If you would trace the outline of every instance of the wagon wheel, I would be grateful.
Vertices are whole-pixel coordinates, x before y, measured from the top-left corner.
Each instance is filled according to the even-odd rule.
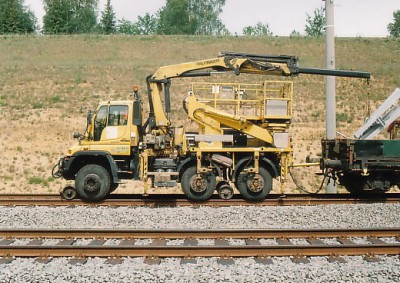
[[[364,191],[365,181],[362,177],[358,176],[349,176],[345,175],[347,176],[339,176],[339,180],[340,184],[344,186],[351,194],[358,195],[365,193]]]

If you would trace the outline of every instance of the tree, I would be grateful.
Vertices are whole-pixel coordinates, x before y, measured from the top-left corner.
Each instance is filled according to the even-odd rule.
[[[139,31],[136,24],[131,22],[130,21],[123,18],[124,19],[120,20],[117,26],[117,32],[123,34],[139,34]]]
[[[43,0],[45,13],[43,20],[43,29],[45,33],[88,33],[95,30],[97,23],[97,12],[98,0]]]
[[[72,16],[70,20],[70,33],[89,33],[95,31],[97,24],[97,18],[98,0],[69,0],[72,4]]]
[[[157,14],[159,19],[157,29],[157,33],[162,34],[194,34],[196,25],[195,20],[190,18],[188,13],[189,9],[189,0],[167,0],[166,5],[159,10]]]
[[[138,17],[138,21],[134,24],[136,25],[136,29],[138,32],[138,34],[146,35],[155,33],[157,28],[157,19],[155,16],[151,15],[148,13],[146,13],[143,17],[139,16]]]
[[[317,9],[314,10],[314,15],[312,18],[311,16],[307,14],[306,24],[305,31],[308,36],[316,37],[320,37],[324,35],[325,33],[325,10],[322,6],[321,8]]]
[[[390,36],[395,37],[400,37],[400,10],[396,10],[398,11],[393,12],[393,16],[394,18],[393,23],[389,23],[387,28],[390,35]]]
[[[107,0],[106,4],[105,9],[102,13],[102,17],[100,21],[100,28],[102,32],[106,34],[110,34],[115,33],[116,29],[116,21],[115,14],[113,8],[111,4],[111,0]]]
[[[220,13],[222,12],[222,8],[225,4],[225,0],[189,0],[189,16],[194,22],[196,26],[195,34],[210,35],[218,35],[227,33],[226,29],[219,18]]]
[[[300,32],[299,32],[295,30],[294,30],[290,33],[289,37],[301,37],[301,36]]]
[[[162,34],[196,34],[211,35],[226,34],[226,28],[219,19],[219,15],[222,11],[222,8],[225,3],[225,0],[167,0],[166,5],[159,10],[157,14],[158,20],[157,33]]]
[[[70,30],[69,23],[71,16],[72,11],[70,4],[68,0],[43,0],[45,14],[43,18],[43,33],[69,33]]]
[[[259,22],[254,26],[246,26],[242,31],[245,36],[272,36],[273,34],[270,30],[268,24],[264,24],[260,22]]]
[[[33,12],[24,6],[24,0],[0,0],[0,34],[9,33],[31,33],[37,31],[37,20]]]

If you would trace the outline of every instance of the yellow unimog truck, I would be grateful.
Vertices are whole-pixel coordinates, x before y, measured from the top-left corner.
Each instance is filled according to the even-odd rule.
[[[182,191],[189,199],[201,201],[209,198],[216,190],[222,199],[232,197],[235,186],[245,199],[257,201],[265,198],[271,190],[273,178],[278,178],[282,185],[287,178],[293,154],[288,131],[292,117],[293,99],[293,84],[289,81],[266,81],[256,84],[224,83],[194,83],[183,103],[183,107],[188,117],[198,125],[197,132],[187,132],[181,127],[171,124],[170,85],[173,78],[208,76],[217,73],[222,73],[294,76],[301,73],[369,78],[369,73],[361,72],[300,68],[296,56],[272,56],[227,52],[222,52],[215,58],[161,67],[154,74],[147,77],[147,86],[149,109],[145,122],[141,101],[137,86],[133,90],[132,100],[101,102],[95,111],[88,114],[86,131],[83,135],[75,134],[79,140],[56,165],[53,170],[53,176],[75,181],[75,187],[67,186],[62,193],[65,198],[74,198],[76,193],[82,198],[91,201],[99,201],[116,189],[123,179],[143,180],[143,189],[146,194],[149,187],[174,187],[180,184]]]

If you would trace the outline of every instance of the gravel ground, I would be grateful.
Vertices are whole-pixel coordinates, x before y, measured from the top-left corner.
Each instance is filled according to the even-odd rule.
[[[117,208],[97,207],[1,207],[0,228],[138,228],[172,229],[269,228],[341,228],[400,227],[400,204],[364,204],[362,205],[336,205],[292,207],[234,207],[212,208],[208,207],[192,208],[184,207],[170,208],[121,207]],[[217,258],[198,258],[196,264],[180,264],[180,259],[175,258],[163,259],[160,265],[149,265],[144,263],[142,258],[127,258],[119,265],[108,265],[104,259],[90,258],[85,265],[71,265],[68,258],[56,258],[46,264],[37,263],[32,259],[16,259],[10,264],[0,264],[0,283],[5,282],[399,282],[400,274],[400,256],[380,256],[381,261],[377,263],[364,261],[362,257],[345,257],[346,263],[329,263],[325,257],[312,257],[309,264],[294,263],[288,258],[273,258],[273,264],[269,265],[258,264],[251,258],[236,259],[232,265],[226,265],[219,263]],[[199,244],[208,244],[209,240],[200,240]],[[144,240],[138,240],[137,244],[145,244]],[[269,240],[262,240],[259,242],[269,244]],[[228,240],[233,243],[238,240]]]
[[[144,228],[167,229],[193,229],[246,228],[330,228],[335,227],[339,228],[374,227],[400,227],[400,204],[366,204],[364,205],[333,205],[311,206],[265,207],[223,207],[219,208],[205,207],[196,208],[184,207],[168,207],[158,208],[136,207],[120,207],[116,208],[98,207],[45,207],[41,206],[35,207],[0,207],[1,212],[0,219],[0,227],[5,228],[42,227],[51,228]]]
[[[180,264],[180,258],[171,258],[162,260],[160,265],[148,265],[143,262],[143,258],[137,258],[125,259],[121,264],[115,265],[104,264],[105,259],[93,258],[89,259],[84,265],[74,265],[68,264],[68,258],[57,258],[46,264],[35,263],[33,259],[17,259],[7,265],[0,265],[0,282],[36,282],[40,283],[53,282],[167,282],[307,282],[399,282],[400,274],[400,261],[398,257],[387,257],[381,256],[382,261],[377,263],[367,263],[360,257],[345,257],[347,264],[337,263],[330,263],[323,257],[312,257],[309,264],[295,264],[288,258],[273,258],[273,264],[269,265],[258,264],[251,258],[236,259],[232,265],[220,265],[217,258],[198,258],[196,264]]]

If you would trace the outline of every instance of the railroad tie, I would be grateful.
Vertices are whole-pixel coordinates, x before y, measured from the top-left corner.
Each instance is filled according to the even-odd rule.
[[[144,259],[144,263],[150,265],[159,265],[161,263],[161,259],[159,257],[155,256],[149,256],[151,257],[147,257]]]
[[[16,241],[14,240],[16,239],[2,239],[4,240],[0,240],[0,245],[8,245]]]
[[[285,238],[277,238],[276,241],[279,245],[292,245],[292,244],[289,239]]]
[[[235,263],[232,257],[226,256],[226,255],[222,257],[221,257],[218,259],[217,260],[218,264],[223,265],[233,265]]]
[[[379,259],[376,255],[370,254],[369,254],[365,256],[364,259],[365,261],[370,262],[379,262],[381,261],[380,258]]]
[[[123,259],[119,257],[115,256],[116,257],[110,257],[106,260],[105,261],[106,264],[115,265],[121,264],[123,261]]]
[[[75,265],[83,265],[87,262],[87,258],[85,257],[73,257],[75,258],[71,258],[68,262],[68,264]]]
[[[42,256],[38,257],[35,260],[36,263],[46,264],[50,262],[53,259],[45,255]]]
[[[267,265],[272,264],[273,264],[273,260],[269,257],[259,256],[254,259],[256,263],[261,264]]]
[[[133,239],[124,239],[120,241],[119,245],[122,246],[133,246],[135,244],[135,240]]]
[[[325,244],[321,239],[313,238],[307,238],[306,240],[309,244],[314,245],[325,245]]]
[[[155,238],[157,239],[153,239],[152,243],[149,245],[154,246],[165,246],[166,244],[166,239],[162,238]]]
[[[35,246],[42,245],[43,243],[43,239],[34,239],[32,240],[26,245],[31,246]]]
[[[259,246],[261,245],[260,241],[258,239],[248,238],[249,239],[245,239],[245,241],[246,245]]]
[[[187,238],[186,240],[185,238],[183,245],[186,246],[198,246],[198,240],[196,239],[191,238]]]
[[[226,239],[220,238],[219,239],[215,239],[214,244],[216,246],[228,246],[230,245],[228,241]]]
[[[102,245],[107,241],[104,239],[94,239],[87,245],[90,246],[98,246]]]
[[[303,264],[307,264],[311,262],[309,260],[306,256],[300,255],[295,255],[295,256],[290,258],[293,263]]]
[[[329,261],[327,262],[333,263],[337,262],[338,263],[346,263],[346,260],[344,258],[337,255],[333,255],[329,256],[327,260]]]
[[[12,256],[4,256],[0,258],[0,264],[7,264],[11,263],[14,259]]]
[[[197,259],[193,257],[189,256],[186,256],[182,258],[181,257],[180,264],[197,264]]]
[[[341,238],[337,238],[337,241],[342,244],[345,245],[355,245],[357,244],[348,238],[339,237]]]
[[[58,243],[57,242],[57,246],[65,246],[72,245],[77,241],[74,239],[64,239]]]
[[[369,237],[367,238],[369,242],[371,242],[373,244],[379,244],[379,245],[383,244],[387,244],[386,242],[376,237]]]

